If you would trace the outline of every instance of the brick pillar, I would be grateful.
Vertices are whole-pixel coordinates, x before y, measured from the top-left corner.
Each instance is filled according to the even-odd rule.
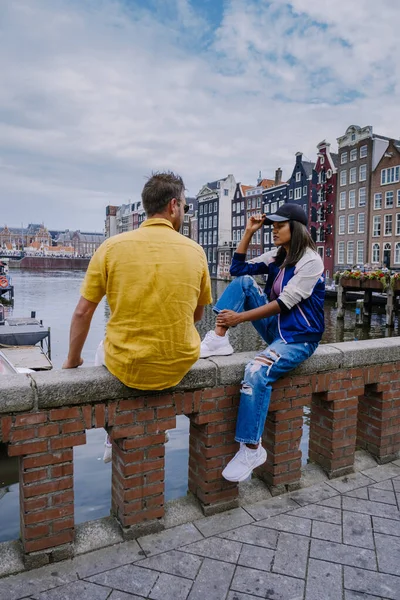
[[[263,444],[267,452],[267,461],[256,470],[256,474],[270,486],[272,494],[278,494],[287,489],[298,489],[301,476],[301,456],[300,445],[303,428],[303,414],[304,406],[310,404],[311,396],[311,389],[309,377],[293,377],[289,376],[277,381],[274,385],[268,414],[263,435]]]
[[[221,474],[223,469],[240,447],[234,440],[237,412],[240,390],[239,386],[227,386],[203,391],[199,414],[191,415],[190,432],[189,461],[189,489],[199,500],[205,515],[211,515],[238,506],[238,484],[226,481]]]
[[[385,463],[395,459],[400,449],[400,373],[396,364],[381,365],[377,375],[378,383],[371,383],[365,386],[365,394],[359,397],[359,407],[357,437],[357,445],[371,453],[380,463]],[[371,381],[369,370],[366,367],[366,382]]]
[[[120,401],[113,419],[116,424],[110,430],[112,441],[112,512],[119,521],[125,539],[133,539],[142,535],[159,531],[164,528],[164,485],[165,471],[164,467],[165,447],[165,431],[176,427],[175,407],[171,405],[174,399],[171,393],[161,396],[151,396]],[[125,423],[131,418],[132,425],[118,426],[117,423]]]
[[[309,451],[310,460],[320,465],[327,473],[330,478],[344,475],[354,471],[354,456],[356,444],[357,418],[358,398],[364,393],[363,380],[363,374],[361,369],[346,370],[326,375],[328,391],[313,394],[310,428]]]

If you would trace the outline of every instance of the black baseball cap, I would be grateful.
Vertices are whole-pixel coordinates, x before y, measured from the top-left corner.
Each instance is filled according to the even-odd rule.
[[[286,203],[281,206],[278,209],[274,214],[270,215],[266,215],[265,220],[271,223],[274,222],[281,222],[291,220],[297,221],[301,223],[306,226],[308,222],[307,216],[302,206],[292,203]]]

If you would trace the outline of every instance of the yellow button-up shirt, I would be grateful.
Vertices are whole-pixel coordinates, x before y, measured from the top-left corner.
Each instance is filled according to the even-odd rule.
[[[82,297],[97,304],[106,294],[111,313],[107,326],[104,344],[105,350],[105,363],[110,372],[127,386],[143,390],[160,390],[176,385],[199,357],[200,338],[194,324],[194,311],[198,305],[206,305],[212,302],[210,280],[206,257],[203,249],[195,242],[176,232],[169,220],[155,218],[146,220],[138,229],[109,238],[99,248],[91,259],[81,290]]]

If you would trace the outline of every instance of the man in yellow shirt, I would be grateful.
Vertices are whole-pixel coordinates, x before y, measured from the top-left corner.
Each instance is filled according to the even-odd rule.
[[[89,330],[92,317],[99,302],[106,295],[111,314],[107,326],[104,345],[106,367],[125,385],[142,390],[161,390],[177,385],[200,355],[200,338],[194,323],[202,318],[204,306],[212,302],[210,280],[205,252],[200,245],[178,233],[187,209],[182,178],[172,173],[157,173],[148,180],[142,191],[142,201],[148,219],[138,229],[109,238],[102,244],[91,259],[81,290],[81,295],[71,321],[69,354],[62,368],[75,368],[82,364],[81,352]]]

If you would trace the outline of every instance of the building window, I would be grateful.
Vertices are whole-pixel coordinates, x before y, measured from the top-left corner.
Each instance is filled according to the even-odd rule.
[[[269,213],[270,212],[270,208],[269,204],[265,204],[267,205],[264,205],[264,211],[265,213]]]
[[[355,232],[355,215],[349,215],[348,218],[348,233],[351,234]]]
[[[366,189],[364,186],[363,188],[359,188],[359,198],[358,203],[359,207],[364,207],[366,204]]]
[[[236,216],[234,216],[232,220],[232,227],[236,227]]]
[[[339,209],[342,210],[346,208],[346,192],[344,191],[345,192],[340,192],[339,201]]]
[[[381,217],[380,215],[378,216],[374,216],[373,219],[373,234],[372,232],[373,237],[379,237],[381,233]]]
[[[228,189],[224,189],[224,196],[228,196],[229,192],[229,190]]]
[[[307,186],[303,186],[303,196],[306,196],[307,194]]]
[[[356,167],[354,167],[349,170],[349,184],[353,184],[356,183],[356,177],[357,171]]]
[[[214,215],[213,220],[213,225],[215,229],[217,226],[217,215]]]
[[[356,202],[355,190],[350,190],[349,193],[349,208],[355,208]]]
[[[386,168],[388,169],[382,169],[381,174],[381,185],[384,185],[392,183],[399,182],[400,174],[400,166],[395,166],[397,167]]]
[[[201,203],[200,207],[200,211],[199,214],[202,215],[203,215],[203,206]]]
[[[218,205],[216,200],[214,203],[214,212],[217,212],[218,210]]]
[[[399,207],[400,207],[400,190],[397,190],[397,197],[396,206]]]
[[[212,262],[212,249],[210,248],[208,248],[208,261],[209,263]]]
[[[270,232],[264,232],[264,243],[265,245],[269,245],[270,241]]]
[[[271,205],[271,213],[274,214],[276,213],[278,206],[276,202],[272,202]]]
[[[207,214],[208,212],[208,206],[206,203],[204,206],[204,214]]]
[[[341,172],[340,170],[340,186],[345,186],[347,183],[347,172],[346,170],[342,170]]]
[[[355,148],[350,151],[350,161],[354,161],[357,160],[357,148]]]
[[[341,155],[341,164],[343,164],[347,163],[348,158],[348,154],[347,152],[343,152]]]
[[[400,213],[397,213],[396,216],[396,235],[400,235]]]
[[[245,222],[245,217],[243,213],[241,216],[241,226],[244,226]]]
[[[261,208],[261,198],[257,198],[257,208]]]
[[[338,242],[338,264],[344,264],[344,260],[345,244],[344,242]]]
[[[279,203],[279,207],[285,204],[285,201],[284,200],[280,200]]]
[[[358,216],[358,230],[357,228],[358,233],[365,233],[365,213],[359,213]]]
[[[296,189],[295,187],[295,192],[294,199],[296,200],[300,200],[301,198],[302,193],[301,187],[297,187]]]
[[[298,171],[296,174],[296,182],[300,182],[301,180],[301,171]]]
[[[356,139],[356,135],[357,134],[353,133],[351,135],[351,141],[355,141]]]
[[[217,245],[217,232],[218,231],[214,230],[213,235],[213,245]],[[209,235],[210,237],[211,235],[211,231]]]
[[[394,204],[394,193],[393,191],[389,191],[385,193],[385,208],[393,208]]]
[[[236,242],[236,237],[237,233],[236,230],[233,230],[233,235],[232,233],[233,237],[233,241]]]
[[[293,189],[290,189],[289,192],[289,199],[293,199]]]
[[[366,164],[359,166],[359,181],[365,181],[367,178],[367,166]]]
[[[183,234],[186,236],[190,235],[189,234],[189,227],[185,226],[183,229]]]
[[[384,235],[387,236],[392,235],[392,221],[393,219],[391,214],[389,214],[384,215]]]
[[[319,254],[322,259],[324,258],[324,247],[322,246],[318,246],[317,249],[318,254]]]
[[[212,216],[209,216],[208,223],[208,227],[211,228],[212,228]]]
[[[345,217],[344,215],[339,217],[339,228],[338,233],[341,235],[345,234]]]
[[[241,211],[244,211],[244,201],[242,201],[241,204]]]
[[[374,196],[374,210],[381,209],[382,207],[382,193],[375,193]]]
[[[364,158],[367,157],[368,151],[368,146],[366,145],[360,147],[360,158]]]
[[[354,243],[353,241],[349,241],[347,244],[347,264],[353,265],[354,263]]]
[[[380,261],[380,247],[379,243],[374,243],[372,246],[372,262],[375,263],[379,263]]]
[[[357,243],[357,255],[356,260],[357,264],[361,265],[364,264],[364,241],[358,240]]]
[[[251,204],[251,208],[254,209],[256,208],[256,200],[257,199],[253,198]]]
[[[397,242],[395,245],[395,253],[394,262],[398,264],[399,262],[400,264],[400,242]]]

